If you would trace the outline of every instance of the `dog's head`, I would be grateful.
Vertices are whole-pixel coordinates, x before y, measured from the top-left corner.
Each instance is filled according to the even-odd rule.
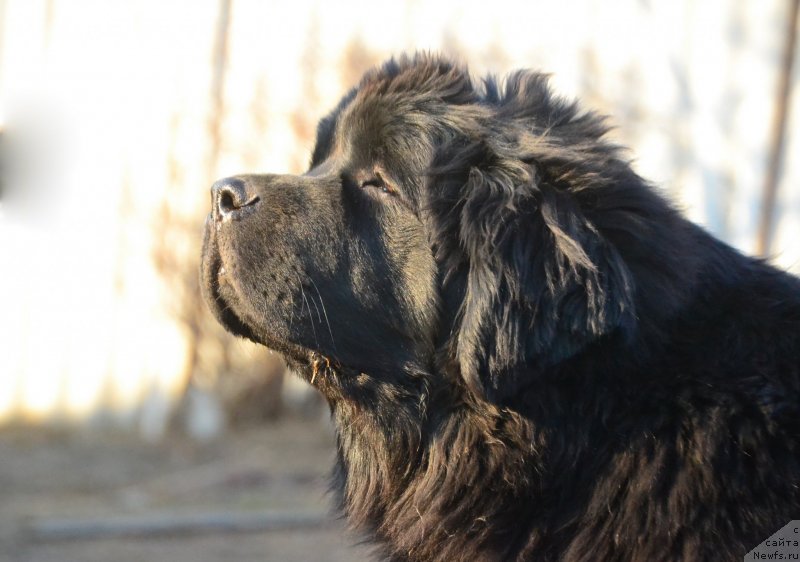
[[[629,259],[659,261],[657,272],[669,267],[669,257],[641,246],[636,237],[653,237],[651,214],[670,212],[602,137],[607,131],[601,119],[551,95],[544,75],[519,71],[501,85],[491,78],[475,85],[464,68],[436,57],[420,55],[391,61],[371,72],[321,121],[309,171],[302,175],[244,175],[221,180],[212,187],[212,211],[206,225],[202,279],[206,299],[220,321],[232,331],[280,351],[312,381],[323,364],[334,375],[317,383],[329,395],[369,382],[386,383],[389,392],[429,373],[451,373],[474,391],[500,401],[516,393],[535,371],[562,363],[601,339],[629,340],[637,329],[637,274]]]

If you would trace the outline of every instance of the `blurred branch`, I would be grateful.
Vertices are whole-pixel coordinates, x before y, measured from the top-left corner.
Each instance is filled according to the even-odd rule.
[[[216,31],[213,48],[213,61],[210,91],[210,106],[208,128],[211,141],[211,145],[207,162],[209,179],[214,179],[221,143],[220,125],[224,108],[224,94],[225,74],[227,62],[228,39],[230,24],[231,0],[220,0]]]
[[[782,66],[780,70],[779,83],[776,96],[775,113],[770,144],[765,182],[763,188],[763,194],[761,214],[756,250],[759,255],[765,256],[769,253],[774,226],[775,205],[777,196],[778,181],[780,174],[785,142],[785,132],[788,119],[789,106],[788,102],[790,93],[792,69],[793,70],[800,0],[789,0],[790,4]]]

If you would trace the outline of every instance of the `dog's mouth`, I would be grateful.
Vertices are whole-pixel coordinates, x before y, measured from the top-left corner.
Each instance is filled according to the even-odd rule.
[[[204,255],[201,270],[201,284],[205,299],[217,320],[232,334],[246,338],[281,354],[291,368],[313,385],[320,386],[325,374],[331,374],[338,365],[319,352],[277,337],[266,329],[249,322],[244,314],[237,312],[244,309],[234,283],[221,255],[213,233],[209,233],[207,229],[204,245]]]

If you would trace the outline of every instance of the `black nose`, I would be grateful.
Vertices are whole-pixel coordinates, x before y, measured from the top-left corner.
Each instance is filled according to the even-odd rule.
[[[245,182],[238,178],[226,178],[216,182],[211,189],[213,212],[217,219],[234,218],[241,217],[244,210],[251,210],[259,200],[258,196],[248,192],[247,186]]]

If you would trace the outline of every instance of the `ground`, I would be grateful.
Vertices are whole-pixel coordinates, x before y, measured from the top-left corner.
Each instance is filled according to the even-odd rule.
[[[328,562],[370,560],[368,548],[355,546],[359,539],[345,532],[343,524],[331,515],[326,479],[333,461],[333,437],[331,429],[316,421],[283,420],[270,425],[233,432],[212,443],[199,444],[174,436],[155,444],[145,443],[133,435],[104,432],[19,428],[0,430],[0,560],[18,562],[170,561],[175,562],[230,561]]]

